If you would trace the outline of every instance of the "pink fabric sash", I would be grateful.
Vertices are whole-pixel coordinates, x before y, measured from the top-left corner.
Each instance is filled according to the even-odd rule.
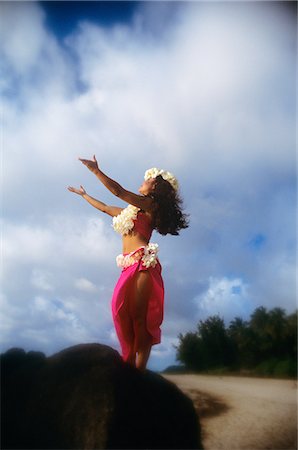
[[[152,346],[161,342],[161,334],[160,325],[162,324],[164,312],[164,286],[161,271],[162,273],[162,268],[159,262],[153,267],[145,268],[141,259],[130,266],[123,269],[114,290],[111,305],[113,319],[116,331],[122,350],[122,358],[126,361],[130,353],[133,349],[131,347],[131,342],[123,332],[123,324],[122,324],[119,316],[119,312],[124,303],[128,301],[127,294],[127,290],[130,283],[139,271],[147,270],[151,277],[152,289],[148,304],[146,323],[148,333],[152,335]],[[127,317],[126,320],[132,320],[131,318]]]

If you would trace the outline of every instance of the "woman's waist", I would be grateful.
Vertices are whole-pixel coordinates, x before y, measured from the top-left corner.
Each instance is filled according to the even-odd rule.
[[[140,236],[139,235],[135,235],[133,236],[127,236],[123,237],[122,246],[122,250],[123,254],[127,254],[135,251],[142,247],[144,247],[148,245],[150,241],[140,238]]]
[[[158,244],[154,243],[147,243],[149,244],[139,246],[139,247],[129,252],[124,252],[123,254],[119,254],[116,258],[116,262],[119,267],[126,268],[132,265],[141,261],[142,265],[148,268],[151,267],[155,267],[159,261],[157,256],[158,252]]]

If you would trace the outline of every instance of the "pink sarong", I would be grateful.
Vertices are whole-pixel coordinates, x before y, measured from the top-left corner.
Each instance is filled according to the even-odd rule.
[[[157,259],[155,267],[146,267],[141,259],[139,260],[128,266],[123,269],[114,290],[111,303],[112,315],[116,331],[121,347],[123,360],[126,361],[131,351],[132,351],[131,344],[122,332],[121,322],[119,316],[119,312],[124,303],[128,301],[127,294],[127,290],[131,282],[138,272],[145,270],[151,275],[152,288],[150,297],[148,301],[148,306],[146,320],[146,325],[148,333],[152,336],[152,346],[161,342],[161,333],[160,326],[163,320],[164,308],[164,286],[161,273],[162,271],[162,267]]]

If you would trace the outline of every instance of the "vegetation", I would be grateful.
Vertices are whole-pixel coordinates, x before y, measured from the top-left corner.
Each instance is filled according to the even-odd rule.
[[[259,307],[251,314],[249,322],[237,317],[226,327],[222,318],[217,315],[209,317],[206,321],[199,321],[196,332],[189,332],[185,334],[179,334],[179,343],[176,347],[177,352],[176,357],[185,367],[186,371],[218,373],[240,372],[246,374],[265,376],[286,377],[296,377],[297,373],[297,311],[289,316],[282,308],[275,308],[269,311],[263,307]]]

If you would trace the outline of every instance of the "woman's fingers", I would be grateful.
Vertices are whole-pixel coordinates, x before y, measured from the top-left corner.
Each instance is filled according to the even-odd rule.
[[[87,159],[79,158],[78,158],[83,164],[87,164],[91,162],[92,164],[92,161]]]
[[[77,194],[81,195],[87,192],[82,188],[81,189],[77,189],[71,186],[68,186],[67,190],[68,188],[68,190]]]
[[[94,163],[95,162],[91,160],[83,159],[79,158],[79,159],[83,164],[89,168],[89,167],[93,167],[92,166]]]
[[[93,162],[92,160],[84,159],[79,157],[78,159],[84,164],[89,163],[94,163],[98,164],[95,155],[93,155]]]
[[[96,173],[96,172],[98,169],[98,165],[94,154],[93,159],[94,160],[89,160],[81,158],[78,158],[91,172]]]
[[[77,190],[73,187],[68,187],[68,190],[71,192],[77,193]]]

